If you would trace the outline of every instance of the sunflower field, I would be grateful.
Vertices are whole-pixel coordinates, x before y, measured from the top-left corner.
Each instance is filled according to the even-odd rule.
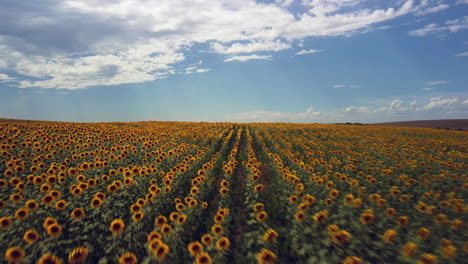
[[[0,122],[0,263],[37,263],[42,264],[65,263],[287,263],[468,263],[467,205],[468,177],[468,134],[462,131],[358,125],[255,123],[245,124],[233,123],[150,122],[106,123],[14,122]]]

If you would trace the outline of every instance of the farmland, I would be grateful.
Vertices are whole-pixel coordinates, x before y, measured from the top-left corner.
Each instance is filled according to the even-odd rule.
[[[0,123],[0,256],[2,262],[41,263],[363,263],[461,263],[468,258],[467,216],[467,156],[468,136],[467,132],[417,128],[312,124],[265,124],[161,122],[103,123],[7,122]]]

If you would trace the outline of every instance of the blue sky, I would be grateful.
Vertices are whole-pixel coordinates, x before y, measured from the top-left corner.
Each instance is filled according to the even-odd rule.
[[[278,0],[274,1],[220,0],[195,1],[191,0],[144,1],[140,0],[49,0],[23,1],[3,0],[0,9],[0,117],[81,122],[159,120],[260,122],[375,122],[428,119],[468,118],[468,0],[413,0],[378,1],[372,0]]]

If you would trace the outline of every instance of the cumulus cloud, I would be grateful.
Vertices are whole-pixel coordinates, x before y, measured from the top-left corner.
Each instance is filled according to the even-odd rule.
[[[15,81],[15,78],[9,76],[5,74],[1,74],[0,72],[0,83],[12,82]]]
[[[365,0],[313,0],[295,1],[302,11],[291,11],[287,9],[295,2],[291,0],[279,0],[267,3],[247,0],[209,0],[203,1],[181,0],[176,1],[170,0],[151,1],[141,0],[45,0],[25,1],[3,0],[0,12],[2,23],[0,30],[0,71],[18,73],[25,77],[15,83],[20,87],[32,87],[76,89],[99,85],[110,85],[153,81],[177,73],[184,73],[185,66],[181,66],[190,51],[191,55],[197,52],[195,44],[209,44],[212,52],[231,55],[247,53],[243,56],[235,56],[227,60],[246,61],[252,53],[265,52],[275,52],[292,48],[292,43],[297,43],[308,37],[351,35],[361,30],[370,30],[375,25],[427,8],[414,0],[387,2],[377,5]],[[456,23],[448,23],[446,27],[456,27]],[[270,53],[261,58],[272,58]]]
[[[429,102],[422,108],[425,110],[431,110],[436,109],[445,108],[456,105],[459,101],[459,99],[457,97],[453,98],[446,98],[444,99],[440,97],[435,97],[437,98],[431,98]]]
[[[433,86],[438,85],[446,84],[449,82],[446,80],[438,80],[434,81],[430,81],[425,83],[425,85],[429,86]]]
[[[435,97],[422,100],[419,103],[415,100],[409,100],[395,99],[381,105],[353,105],[331,111],[322,111],[316,110],[310,107],[304,112],[293,113],[289,112],[261,110],[228,114],[224,116],[224,120],[228,121],[243,122],[294,122],[305,123],[318,122],[322,123],[353,122],[372,123],[390,121],[418,120],[431,119],[464,118],[468,115],[468,99],[461,99],[458,97]]]
[[[410,31],[408,35],[419,37],[425,36],[431,34],[445,33],[447,32],[454,33],[464,29],[468,29],[468,16],[464,16],[463,18],[460,18],[452,20],[448,20],[442,25],[441,25],[434,23],[428,24],[422,28]]]
[[[301,50],[295,53],[297,55],[312,54],[320,52],[322,52],[322,50],[308,49],[310,50]]]
[[[227,114],[225,117],[226,120],[237,122],[311,122],[312,118],[316,117],[316,116],[320,115],[320,111],[315,111],[311,106],[304,112],[295,113],[285,112],[278,112],[263,110],[254,111],[241,113]]]
[[[273,57],[270,55],[261,55],[251,54],[253,55],[248,55],[234,56],[224,60],[224,62],[237,61],[243,62],[251,60],[269,60]]]

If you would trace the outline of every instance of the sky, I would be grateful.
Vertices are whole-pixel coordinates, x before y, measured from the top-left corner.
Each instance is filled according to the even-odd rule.
[[[410,120],[468,118],[468,0],[180,0],[39,0],[31,1],[1,0],[0,8],[0,117],[20,119],[89,122],[162,120],[184,121],[279,122],[324,123],[349,122],[367,123]]]

